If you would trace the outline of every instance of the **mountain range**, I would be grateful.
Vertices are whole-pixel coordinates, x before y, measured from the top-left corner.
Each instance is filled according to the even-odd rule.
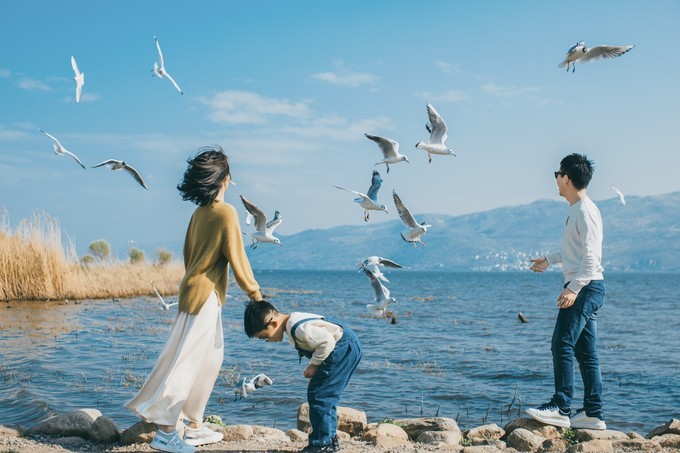
[[[284,245],[262,244],[247,252],[253,269],[320,270],[352,270],[361,259],[373,255],[385,257],[417,270],[486,271],[502,271],[527,269],[530,258],[560,248],[568,207],[565,201],[540,200],[529,204],[499,208],[477,213],[455,216],[440,214],[414,213],[414,217],[420,222],[425,221],[433,226],[421,237],[427,246],[415,246],[402,240],[400,233],[406,229],[399,220],[367,223],[359,226],[340,226],[327,229],[311,229],[287,236],[278,236]],[[595,201],[601,212],[604,224],[603,265],[606,271],[648,271],[677,272],[680,268],[680,191],[669,194],[643,197],[627,196],[625,206],[617,198]],[[250,233],[250,227],[245,227],[244,232]]]

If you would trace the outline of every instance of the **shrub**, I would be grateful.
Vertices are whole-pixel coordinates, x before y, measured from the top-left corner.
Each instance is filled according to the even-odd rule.
[[[173,256],[171,252],[167,250],[160,248],[156,250],[156,262],[158,266],[163,266],[167,264],[171,261]]]
[[[108,242],[103,239],[92,242],[89,246],[89,250],[92,255],[97,258],[100,262],[109,258],[110,256],[110,246]]]
[[[144,252],[140,249],[136,247],[133,247],[128,250],[128,254],[130,261],[130,263],[134,264],[139,263],[144,261],[145,256]]]
[[[95,263],[95,259],[92,255],[86,254],[80,259],[81,265],[85,266],[89,266]]]

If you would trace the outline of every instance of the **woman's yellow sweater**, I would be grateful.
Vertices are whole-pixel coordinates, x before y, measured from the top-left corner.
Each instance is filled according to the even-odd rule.
[[[237,211],[232,205],[220,201],[216,201],[208,205],[199,207],[194,211],[187,230],[183,251],[184,255],[185,275],[180,285],[178,310],[194,315],[198,313],[213,290],[217,292],[220,304],[223,304],[226,298],[229,270],[230,266],[238,284],[251,299],[260,301],[261,295],[245,251]]]

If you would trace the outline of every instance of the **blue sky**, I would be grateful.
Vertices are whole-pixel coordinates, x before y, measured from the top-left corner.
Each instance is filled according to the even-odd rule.
[[[565,154],[583,151],[596,162],[596,172],[588,192],[594,200],[613,197],[612,184],[628,195],[651,195],[678,191],[680,75],[680,1],[601,1],[597,2],[495,1],[368,2],[268,1],[171,3],[165,2],[0,2],[0,196],[0,205],[8,210],[11,225],[38,209],[60,220],[62,230],[75,240],[79,256],[93,240],[103,238],[122,251],[132,239],[150,254],[160,245],[178,252],[194,205],[181,200],[176,189],[189,157],[202,145],[221,144],[229,155],[235,182],[226,198],[241,212],[243,230],[250,232],[238,197],[241,193],[271,216],[277,208],[285,219],[276,232],[285,236],[307,229],[352,224],[361,232],[364,214],[349,193],[331,187],[338,185],[366,192],[375,167],[384,178],[380,196],[390,213],[372,213],[370,223],[397,219],[390,192],[395,189],[413,213],[461,214],[558,197],[552,172]],[[568,48],[581,39],[588,44],[637,45],[621,58],[578,65],[574,74],[557,69]],[[435,156],[431,164],[414,143],[427,139],[425,103],[431,102],[449,124],[448,143],[458,156]],[[395,138],[412,163],[374,167],[381,155],[376,145],[364,137],[365,132]],[[110,158],[126,160],[140,172],[151,190],[145,191],[126,174],[89,166]],[[182,98],[168,81],[150,77],[157,56],[153,35],[158,35],[168,70],[187,95]],[[38,127],[55,135],[89,167],[83,171],[69,158],[56,156]],[[70,55],[74,55],[86,79],[82,103],[75,104]]]

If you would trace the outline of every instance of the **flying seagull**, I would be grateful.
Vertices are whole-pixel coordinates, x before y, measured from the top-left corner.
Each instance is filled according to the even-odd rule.
[[[571,64],[572,68],[572,74],[575,70],[575,61],[587,62],[605,58],[612,58],[620,56],[632,49],[634,45],[619,46],[603,45],[598,45],[591,48],[587,48],[584,41],[579,41],[568,50],[566,58],[557,66],[561,68],[566,67],[567,73]]]
[[[384,282],[389,283],[389,281],[380,270],[379,266],[394,268],[403,268],[405,267],[391,260],[377,256],[370,256],[358,263],[359,271],[361,272],[363,267],[373,266],[373,272],[376,277]]]
[[[618,196],[621,203],[621,204],[625,206],[626,204],[626,202],[624,194],[618,189],[614,186],[612,186],[612,188]]]
[[[430,135],[429,143],[419,142],[414,146],[427,152],[428,154],[429,164],[432,160],[432,154],[443,155],[455,155],[454,151],[446,146],[445,142],[447,138],[447,126],[443,119],[431,104],[427,103],[427,111],[429,119],[429,124],[426,124],[426,128]]]
[[[182,96],[184,96],[183,92],[175,81],[171,76],[166,70],[165,68],[163,56],[160,46],[159,42],[156,36],[154,36],[154,40],[155,40],[158,51],[160,61],[160,65],[156,62],[154,62],[154,67],[153,71],[155,76],[162,78],[165,76],[169,79]]]
[[[256,389],[271,385],[274,383],[269,377],[264,374],[259,374],[251,379],[244,378],[239,386],[236,387],[234,391],[235,393],[235,400],[246,397],[255,392]]]
[[[170,303],[166,303],[164,299],[156,288],[154,282],[152,282],[152,286],[158,297],[160,302],[159,303],[159,308],[164,311],[168,311],[170,307],[178,305],[178,302]]]
[[[422,234],[426,232],[430,225],[423,222],[419,224],[412,215],[408,209],[403,203],[395,191],[393,189],[393,196],[396,207],[400,217],[405,226],[411,230],[405,235],[401,232],[401,236],[404,241],[413,243],[415,247],[418,243],[425,245],[420,239]]]
[[[84,73],[80,72],[75,59],[74,56],[71,56],[71,64],[74,71],[75,75],[73,79],[76,84],[76,102],[79,103],[81,99],[83,84],[84,86]]]
[[[259,242],[270,242],[280,246],[282,245],[281,241],[272,235],[275,229],[282,221],[282,218],[278,210],[275,212],[274,219],[268,222],[266,217],[262,210],[241,195],[239,195],[248,213],[246,220],[246,224],[250,224],[250,220],[254,217],[256,231],[251,234],[252,240],[251,248],[256,249]]]
[[[379,136],[365,134],[366,137],[378,144],[383,155],[383,160],[374,164],[376,165],[385,164],[387,169],[387,173],[389,173],[389,164],[395,164],[404,161],[410,163],[406,155],[399,154],[399,143],[391,139]]]
[[[374,170],[372,174],[372,182],[367,194],[359,192],[338,186],[333,186],[339,189],[348,191],[354,194],[358,197],[353,200],[364,208],[364,220],[369,221],[369,211],[374,210],[387,212],[385,205],[379,202],[377,198],[379,190],[382,184],[382,180],[378,172]]]
[[[140,175],[136,169],[129,165],[125,161],[119,160],[110,159],[93,166],[92,168],[100,167],[105,165],[109,167],[113,171],[124,169],[143,187],[148,190],[147,186]]]
[[[84,169],[86,168],[77,156],[63,147],[63,146],[55,137],[39,128],[39,131],[45,135],[52,140],[53,144],[54,153],[61,156],[66,155],[70,156]]]
[[[390,291],[384,286],[373,272],[365,266],[362,266],[361,270],[367,275],[371,284],[373,291],[374,304],[367,304],[367,307],[374,316],[381,317],[385,317],[386,308],[393,303],[396,303],[396,299],[390,296]]]

